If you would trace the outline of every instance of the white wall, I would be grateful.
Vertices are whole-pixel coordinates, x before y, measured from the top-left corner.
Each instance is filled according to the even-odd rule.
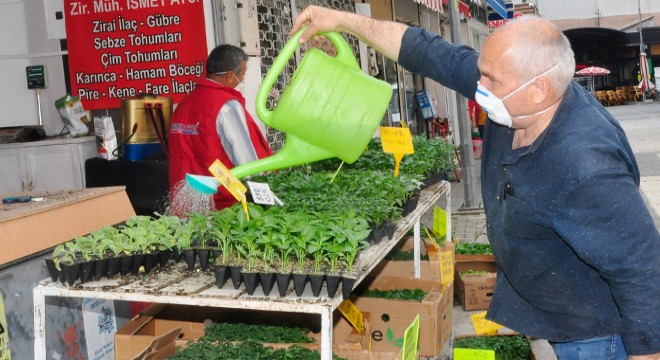
[[[22,0],[0,0],[0,77],[1,81],[0,86],[0,127],[23,125],[38,125],[38,117],[36,109],[36,96],[34,92],[27,89],[27,85],[25,67],[33,63],[30,55],[28,43],[26,11]]]

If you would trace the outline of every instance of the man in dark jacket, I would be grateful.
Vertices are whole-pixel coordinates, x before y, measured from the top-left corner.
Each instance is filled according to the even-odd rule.
[[[476,101],[488,112],[482,164],[482,190],[488,233],[498,267],[497,284],[487,316],[491,320],[530,336],[548,339],[560,360],[660,359],[660,236],[639,191],[639,171],[632,151],[621,127],[593,96],[571,80],[575,69],[574,55],[565,36],[550,22],[534,17],[523,17],[494,32],[487,40],[481,54],[468,47],[449,44],[436,34],[395,22],[380,21],[353,14],[312,6],[299,13],[291,33],[308,26],[300,41],[308,41],[316,32],[343,31],[353,34],[408,70],[433,79]]]

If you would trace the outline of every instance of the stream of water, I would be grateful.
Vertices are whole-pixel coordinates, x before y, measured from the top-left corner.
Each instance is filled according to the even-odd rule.
[[[191,186],[190,187],[185,179],[175,185],[171,193],[170,202],[167,212],[168,215],[175,215],[181,217],[186,217],[187,214],[196,213],[207,214],[215,209],[215,204],[213,200],[213,195],[209,194],[204,194],[195,190]]]

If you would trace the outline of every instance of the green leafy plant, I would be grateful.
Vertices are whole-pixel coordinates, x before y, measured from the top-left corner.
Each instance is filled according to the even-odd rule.
[[[214,323],[205,328],[204,339],[210,341],[242,341],[251,340],[263,343],[313,343],[315,339],[308,337],[308,330],[298,327],[291,327],[264,325],[237,323]]]
[[[404,289],[384,290],[372,289],[364,291],[359,295],[366,297],[378,298],[398,300],[410,300],[420,302],[425,298],[427,293],[421,289],[417,288],[418,289]]]
[[[463,242],[457,242],[455,245],[455,253],[458,254],[483,255],[491,255],[493,254],[491,246],[488,244],[475,243]]]
[[[486,336],[470,337],[456,338],[453,344],[455,348],[476,349],[495,350],[495,360],[526,360],[530,358],[531,354],[531,345],[529,340],[523,335],[501,335],[499,336]]]
[[[213,212],[211,216],[211,222],[210,235],[217,239],[219,249],[221,250],[222,256],[220,262],[225,265],[228,264],[229,257],[233,249],[232,237],[230,231],[233,223],[237,218],[236,207],[230,207],[217,212]]]
[[[63,244],[56,246],[53,252],[52,257],[54,263],[56,268],[61,271],[61,264],[69,265],[73,264],[75,260],[76,246],[75,241],[70,241]]]

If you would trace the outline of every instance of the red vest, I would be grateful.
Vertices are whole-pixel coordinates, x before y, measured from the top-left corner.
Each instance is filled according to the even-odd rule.
[[[197,82],[195,89],[179,103],[171,118],[171,127],[169,141],[169,180],[170,190],[189,173],[199,175],[212,176],[207,168],[218,158],[228,169],[235,167],[222,147],[216,128],[217,115],[224,104],[230,100],[238,100],[245,109],[245,100],[241,93],[233,89],[207,79],[202,79]],[[273,154],[269,146],[258,127],[247,111],[245,112],[250,138],[259,158],[267,157]],[[220,209],[230,206],[236,202],[235,198],[222,186],[214,197],[216,208]]]

